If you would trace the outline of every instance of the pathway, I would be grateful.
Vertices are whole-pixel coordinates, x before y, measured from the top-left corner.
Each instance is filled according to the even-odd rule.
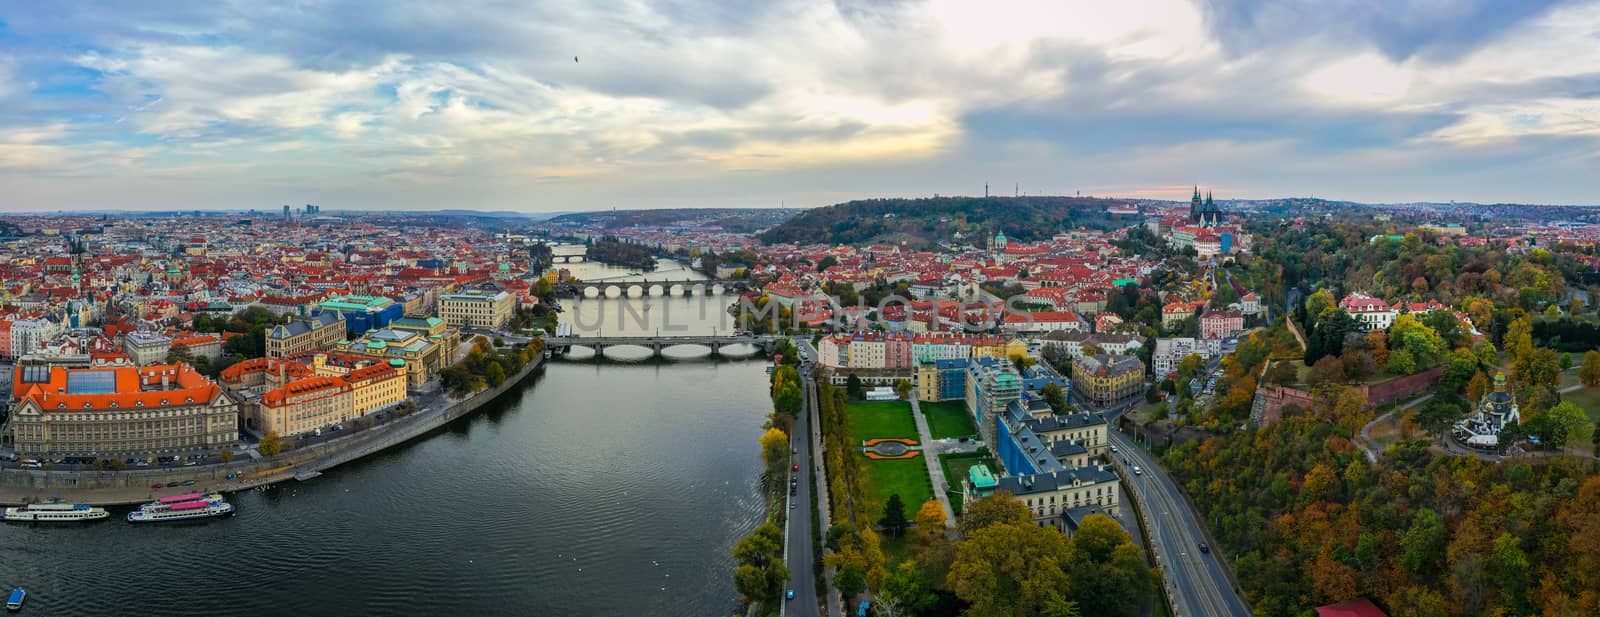
[[[934,443],[927,420],[920,410],[917,393],[914,387],[909,395],[912,411],[923,447],[923,458],[927,467],[935,497],[939,502],[945,514],[947,528],[953,530],[956,526],[956,519],[947,494],[948,484],[941,465],[937,459],[937,451],[930,449],[929,445]]]
[[[1373,426],[1390,418],[1395,412],[1408,410],[1432,398],[1434,394],[1430,393],[1413,400],[1398,408],[1380,416],[1363,426],[1360,432],[1361,439],[1357,440],[1357,444],[1365,454],[1370,463],[1377,463],[1376,453],[1372,448],[1374,442],[1370,432]]]

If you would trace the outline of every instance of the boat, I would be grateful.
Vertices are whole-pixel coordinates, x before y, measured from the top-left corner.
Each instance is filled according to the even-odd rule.
[[[17,522],[67,522],[101,520],[108,517],[109,513],[105,509],[85,504],[61,503],[40,503],[6,508],[0,518],[6,521]]]
[[[220,493],[202,494],[198,493],[174,497],[188,498],[188,500],[167,501],[175,498],[170,497],[145,505],[127,515],[127,520],[131,523],[165,522],[224,516],[233,514],[234,508]]]
[[[22,608],[26,593],[22,588],[16,588],[9,595],[6,605],[7,611],[17,611]]]

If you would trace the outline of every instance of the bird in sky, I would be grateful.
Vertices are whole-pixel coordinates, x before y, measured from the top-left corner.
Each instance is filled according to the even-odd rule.
[[[574,56],[574,62],[577,63],[578,63],[578,56]]]

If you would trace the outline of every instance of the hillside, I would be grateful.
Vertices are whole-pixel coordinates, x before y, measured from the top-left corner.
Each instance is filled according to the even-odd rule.
[[[671,209],[637,210],[612,210],[564,214],[550,219],[550,225],[565,226],[586,229],[598,228],[607,229],[619,229],[631,227],[693,227],[697,228],[718,227],[731,233],[750,233],[773,226],[791,218],[800,210],[791,208],[677,208]]]
[[[966,238],[982,237],[1001,231],[1014,240],[1031,241],[1047,238],[1062,230],[1080,227],[1106,229],[1125,226],[1139,221],[1138,215],[1109,215],[1107,207],[1128,203],[1124,200],[1047,196],[1021,197],[950,197],[860,200],[809,210],[759,235],[765,243],[800,243],[855,244],[879,241],[917,241],[930,243],[951,238],[958,231]]]

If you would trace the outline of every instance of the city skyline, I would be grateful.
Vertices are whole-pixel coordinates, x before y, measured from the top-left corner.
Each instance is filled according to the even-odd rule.
[[[313,11],[240,4],[150,8],[88,5],[0,10],[0,179],[8,185],[7,211],[142,209],[260,209],[314,203],[336,210],[477,209],[533,212],[672,207],[811,207],[867,197],[993,192],[1184,199],[1196,182],[1227,198],[1314,196],[1366,202],[1451,201],[1592,204],[1599,123],[1592,83],[1600,68],[1600,3],[1420,3],[1411,5],[1199,3],[1174,1],[1091,9],[1048,3],[1010,3],[996,7],[940,2],[893,4],[787,2],[736,7],[696,2],[619,6],[550,2],[516,9],[338,2]]]

